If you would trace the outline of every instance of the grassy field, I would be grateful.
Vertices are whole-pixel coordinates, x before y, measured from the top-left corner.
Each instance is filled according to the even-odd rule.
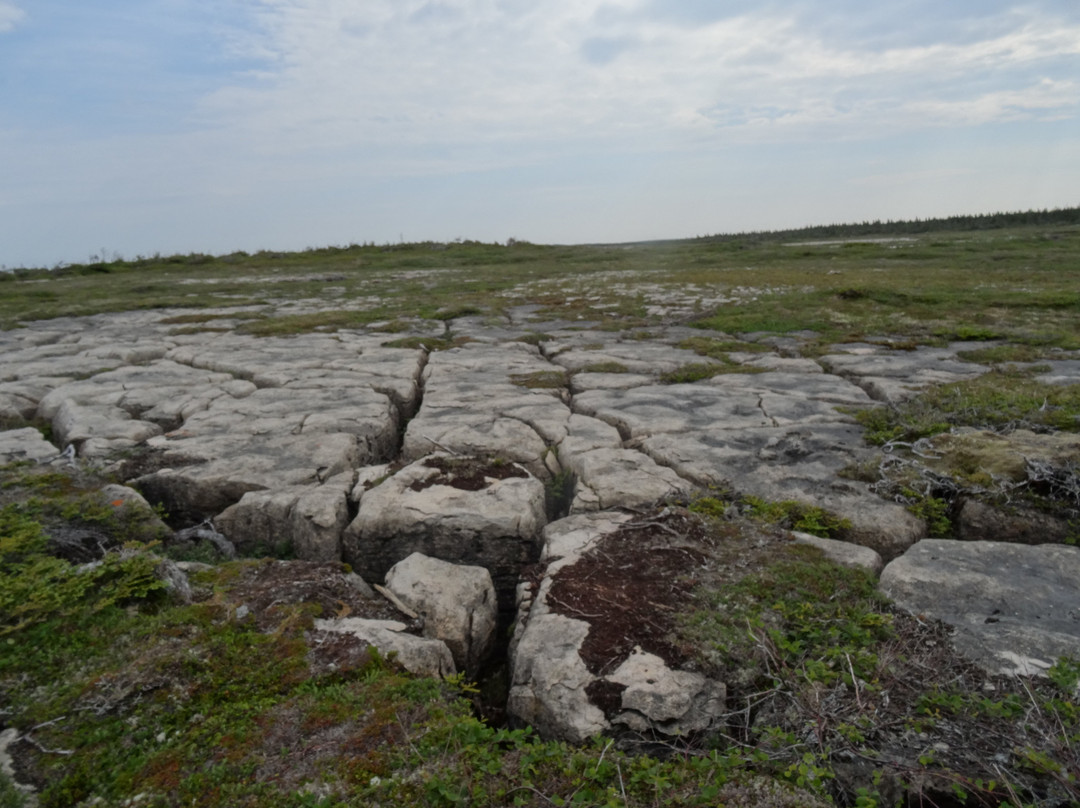
[[[546,246],[529,244],[435,243],[327,248],[298,253],[239,253],[218,257],[199,254],[71,266],[56,270],[20,270],[0,275],[0,327],[9,328],[30,320],[142,309],[192,308],[177,325],[210,329],[218,307],[244,307],[246,320],[240,329],[262,336],[377,325],[388,330],[407,330],[416,319],[436,321],[476,315],[499,323],[512,306],[539,305],[538,316],[618,331],[678,321],[724,333],[816,331],[824,342],[883,335],[915,343],[1002,338],[1031,347],[1035,358],[1050,348],[1080,349],[1080,224],[1050,224],[976,231],[941,231],[865,240],[792,241],[777,237],[732,238],[605,246]]]

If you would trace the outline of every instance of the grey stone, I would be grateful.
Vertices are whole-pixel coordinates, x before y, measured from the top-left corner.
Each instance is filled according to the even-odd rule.
[[[580,743],[608,729],[610,725],[601,710],[590,702],[585,688],[595,680],[578,653],[590,629],[587,622],[544,611],[530,616],[528,627],[517,644],[512,664],[512,677],[506,712],[512,718],[534,728],[542,737],[564,739],[574,743]]]
[[[315,619],[314,624],[315,630],[333,633],[349,634],[374,647],[384,656],[392,655],[405,669],[417,675],[444,678],[456,673],[453,658],[447,646],[442,641],[406,634],[398,628],[404,624],[396,623],[390,625],[385,621],[346,617],[337,619]]]
[[[621,364],[630,373],[653,377],[663,373],[671,372],[687,364],[720,364],[718,360],[700,356],[691,350],[676,348],[657,342],[637,341],[625,342],[600,342],[596,334],[589,334],[589,342],[596,340],[601,347],[593,348],[570,347],[561,351],[559,346],[544,346],[551,360],[573,372],[587,372],[589,368],[606,364]]]
[[[946,348],[920,347],[913,351],[891,350],[884,346],[866,345],[845,352],[826,355],[818,360],[827,371],[856,380],[876,401],[897,402],[911,397],[929,385],[948,383],[976,377],[986,372],[988,367],[960,360],[956,352],[972,347],[968,344],[956,343]]]
[[[879,575],[884,567],[884,563],[879,553],[867,547],[860,546],[849,542],[826,538],[800,532],[793,531],[792,535],[796,542],[816,547],[823,552],[826,558],[837,564],[848,567],[865,569],[875,575]]]
[[[926,534],[926,524],[900,505],[881,499],[860,482],[839,478],[837,472],[864,459],[870,451],[863,443],[861,427],[841,422],[813,424],[800,428],[777,429],[764,426],[739,430],[717,429],[705,434],[664,433],[643,439],[642,448],[658,462],[703,487],[713,486],[726,487],[774,501],[795,500],[823,508],[851,521],[851,541],[875,550],[887,559],[894,558]]]
[[[497,456],[520,463],[541,479],[550,475],[546,460],[550,448],[565,437],[570,413],[557,390],[529,389],[526,385],[535,374],[550,373],[552,368],[533,346],[521,342],[501,345],[472,344],[433,354],[424,371],[425,396],[423,408],[407,427],[401,454],[409,462],[438,451],[449,451],[464,455]]]
[[[670,469],[657,464],[649,457],[639,452],[620,448],[600,448],[589,451],[571,454],[566,464],[576,477],[577,484],[571,511],[604,510],[614,508],[638,508],[650,505],[670,497],[687,494],[693,486]]]
[[[505,608],[509,607],[519,568],[537,557],[540,532],[546,521],[544,484],[526,471],[526,476],[492,480],[480,490],[464,490],[445,483],[441,470],[422,460],[410,464],[362,496],[357,515],[344,534],[344,559],[369,580],[381,580],[391,566],[415,552],[456,563],[481,566],[490,571]],[[439,458],[458,459],[441,453]]]
[[[459,565],[414,553],[390,568],[386,578],[386,587],[424,619],[423,636],[442,640],[451,651],[457,668],[471,675],[476,674],[491,652],[495,637],[497,610],[496,594],[490,573],[483,567]]]
[[[40,431],[32,427],[26,427],[21,429],[0,431],[0,465],[18,461],[29,460],[37,462],[44,462],[55,458],[59,453],[54,445],[45,440]]]
[[[957,537],[963,540],[974,541],[984,540],[1028,544],[1062,543],[1076,534],[1076,529],[1068,518],[1012,504],[1007,511],[974,499],[965,499],[960,507],[955,520]]]
[[[131,446],[161,434],[161,427],[153,423],[132,419],[129,413],[115,406],[90,407],[77,404],[70,400],[65,400],[58,408],[52,420],[53,433],[57,441],[62,444],[74,443],[82,456],[100,456],[107,453],[111,448]],[[92,448],[84,445],[91,439],[99,441]]]
[[[302,560],[317,561],[332,561],[341,559],[341,536],[349,520],[347,495],[352,486],[353,473],[345,472],[329,479],[322,485],[297,486],[248,492],[235,504],[225,510],[214,519],[217,527],[244,552],[271,551],[275,548],[287,546]]]
[[[657,729],[667,735],[677,736],[710,729],[720,721],[726,712],[726,686],[695,672],[670,669],[661,657],[637,649],[611,674],[604,679],[626,686],[621,695],[622,712],[612,719],[613,724],[622,724],[638,733]]]
[[[1030,675],[1042,674],[1062,655],[1080,656],[1080,610],[1076,596],[1076,583],[1080,578],[1080,548],[1057,545],[1030,546],[988,541],[971,542],[925,539],[886,566],[879,581],[882,591],[907,611],[937,619],[955,627],[954,643],[958,651],[991,673]]]

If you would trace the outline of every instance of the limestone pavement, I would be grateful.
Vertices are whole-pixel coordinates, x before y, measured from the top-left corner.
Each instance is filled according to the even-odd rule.
[[[689,671],[672,670],[657,656],[637,651],[604,678],[589,672],[578,653],[590,625],[550,610],[544,583],[524,593],[518,585],[522,568],[539,563],[543,582],[572,561],[599,535],[657,503],[711,488],[822,507],[852,522],[853,549],[825,546],[827,552],[877,570],[885,560],[888,592],[922,610],[919,564],[927,553],[965,570],[976,562],[925,542],[926,525],[902,506],[837,473],[870,455],[851,410],[899,401],[928,384],[971,378],[988,369],[957,358],[963,344],[901,352],[870,343],[837,346],[819,360],[797,356],[798,336],[775,340],[767,352],[753,334],[725,365],[680,347],[689,330],[659,327],[643,339],[531,321],[520,311],[496,326],[467,318],[451,323],[460,347],[437,351],[386,346],[392,335],[356,330],[263,339],[231,332],[174,333],[158,311],[47,321],[0,334],[0,417],[49,423],[54,445],[33,428],[0,432],[0,461],[48,461],[71,445],[77,462],[103,465],[167,510],[176,527],[209,523],[243,553],[286,548],[300,560],[349,562],[371,584],[391,573],[403,598],[430,616],[424,638],[447,641],[448,653],[404,649],[398,626],[325,621],[318,627],[392,645],[426,671],[475,670],[491,652],[495,604],[517,628],[512,644],[510,712],[548,734],[578,740],[614,725],[676,733],[701,730],[723,713],[724,685]],[[622,708],[605,712],[590,701],[589,688],[600,678],[621,689]],[[661,376],[692,364],[711,364],[724,371],[692,383],[664,384]],[[418,579],[450,577],[430,570],[447,563],[473,569],[440,596]],[[988,564],[1012,562],[1016,548],[977,541]],[[1054,649],[1080,646],[1076,620],[1068,630],[1054,622]],[[1038,667],[1047,652],[1024,634],[1023,665]],[[1061,362],[1045,378],[1067,383],[1080,377],[1076,363]],[[1076,564],[1077,549],[1060,546],[1050,565]],[[548,338],[535,344],[521,338],[539,330]],[[465,624],[448,614],[466,609]],[[1008,649],[990,654],[997,666]],[[466,589],[475,608],[460,603]]]

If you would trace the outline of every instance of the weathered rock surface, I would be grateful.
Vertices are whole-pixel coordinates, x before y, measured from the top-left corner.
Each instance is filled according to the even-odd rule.
[[[475,676],[493,648],[497,618],[496,594],[490,573],[483,567],[459,565],[415,553],[391,567],[386,577],[386,588],[424,619],[423,636],[443,641],[450,650],[458,669]]]
[[[840,410],[902,400],[928,384],[972,378],[987,368],[957,358],[967,344],[904,351],[873,343],[837,345],[819,361],[798,355],[803,335],[741,335],[764,350],[733,350],[721,361],[679,347],[702,332],[673,325],[636,340],[577,330],[589,323],[532,323],[533,307],[519,307],[502,323],[459,317],[452,330],[476,341],[444,352],[382,347],[388,335],[345,331],[261,339],[234,333],[173,333],[165,311],[60,319],[0,334],[0,419],[48,419],[58,440],[75,444],[83,463],[129,448],[153,458],[134,482],[144,495],[230,552],[286,546],[308,561],[347,560],[373,582],[389,577],[390,591],[426,617],[426,631],[447,641],[418,638],[346,598],[326,598],[317,637],[350,635],[351,648],[370,643],[423,672],[475,671],[485,657],[496,600],[506,616],[516,589],[519,609],[512,647],[511,715],[550,736],[580,741],[600,731],[698,732],[723,719],[724,686],[647,647],[620,650],[606,668],[581,650],[595,628],[588,617],[550,599],[554,580],[633,520],[630,514],[709,484],[772,500],[800,500],[851,520],[853,544],[803,537],[838,562],[874,569],[909,550],[885,570],[882,585],[911,608],[957,624],[957,644],[995,671],[1044,669],[1056,653],[1077,651],[1065,590],[1077,578],[1072,548],[1016,547],[987,541],[911,544],[926,534],[922,521],[838,472],[869,457],[857,422]],[[934,446],[943,459],[1016,483],[1026,478],[1033,460],[1061,469],[1077,460],[1076,438],[1016,433],[942,436]],[[1064,539],[1067,524],[969,499],[958,512],[960,537],[1033,542]],[[0,433],[0,460],[52,460],[59,452],[33,429]],[[751,373],[723,373],[692,384],[661,385],[661,375],[692,364],[731,368],[732,361]],[[1076,382],[1080,363],[1054,361],[1047,382]],[[561,519],[546,526],[553,492],[569,479]],[[521,568],[540,558],[543,572],[518,587]],[[516,340],[527,330],[547,331],[540,348]],[[443,335],[444,325],[416,321],[416,333]],[[273,609],[269,601],[242,605],[258,618]],[[318,310],[319,301],[306,301],[294,311]],[[691,298],[665,310],[693,310]]]
[[[598,671],[588,663],[584,648],[591,634],[609,629],[596,615],[566,613],[565,607],[552,603],[552,589],[559,573],[579,563],[584,555],[629,523],[628,515],[598,513],[573,516],[548,525],[544,531],[546,568],[534,594],[525,588],[518,594],[521,606],[511,647],[512,678],[507,710],[512,719],[534,726],[541,735],[580,742],[604,731],[654,732],[675,736],[712,729],[725,713],[726,685],[692,671],[672,669],[661,656],[635,647],[609,671]],[[633,553],[639,549],[628,545],[626,552]]]
[[[796,542],[813,546],[822,551],[826,558],[837,564],[850,567],[864,569],[878,576],[884,568],[884,562],[880,555],[874,550],[847,542],[817,536],[800,532],[793,532],[792,535]]]
[[[853,524],[853,540],[891,559],[925,534],[925,525],[900,505],[883,501],[860,483],[839,478],[836,473],[870,454],[862,439],[862,429],[835,408],[839,405],[866,406],[871,402],[863,390],[835,375],[771,372],[751,375],[727,374],[692,385],[653,386],[628,390],[593,390],[574,398],[575,411],[613,424],[624,439],[633,440],[658,464],[674,470],[681,477],[702,486],[723,486],[771,500],[799,500],[833,511]]]
[[[927,539],[919,542],[884,569],[880,581],[881,590],[905,610],[940,620],[956,628],[954,642],[957,650],[992,673],[1032,675],[1043,673],[1062,655],[1080,655],[1080,608],[1076,595],[1080,571],[1080,548],[1058,545],[1029,546],[990,541],[970,542]]]
[[[56,447],[44,439],[40,431],[32,427],[26,427],[21,429],[0,431],[0,464],[29,460],[36,462],[45,462],[57,457],[59,453]]]
[[[529,384],[540,374],[551,374],[552,367],[533,346],[522,343],[500,345],[472,344],[433,354],[424,371],[424,407],[408,425],[402,449],[404,460],[415,460],[437,451],[448,451],[465,455],[501,457],[521,464],[537,477],[543,478],[558,470],[549,468],[549,449],[565,437],[570,412],[555,389],[530,389]]]
[[[658,656],[636,649],[605,681],[624,686],[620,699],[620,712],[611,719],[613,724],[622,725],[637,732],[657,731],[674,736],[703,731],[714,727],[726,711],[726,688],[724,684],[710,679],[699,673],[688,671],[673,670]]]
[[[1031,544],[1063,543],[1077,534],[1077,528],[1070,519],[1019,505],[1000,507],[975,499],[963,500],[955,519],[956,538],[971,541],[990,541]]]
[[[392,565],[416,552],[455,563],[479,566],[488,569],[508,609],[520,568],[537,557],[540,532],[546,521],[544,485],[523,468],[509,464],[495,465],[483,461],[440,453],[406,466],[384,482],[362,494],[357,515],[344,533],[344,557],[366,580],[381,580]]]
[[[410,672],[423,676],[446,677],[456,673],[452,656],[446,645],[439,640],[404,633],[405,625],[391,621],[373,620],[361,618],[346,617],[338,619],[316,619],[313,624],[316,630],[331,633],[345,634],[377,648],[383,656],[393,655],[397,662]]]
[[[920,347],[914,350],[894,350],[882,345],[861,343],[832,346],[840,352],[824,356],[818,359],[828,372],[854,379],[875,401],[896,402],[910,398],[929,385],[949,383],[976,377],[986,372],[990,368],[961,360],[956,356],[959,351],[980,347],[971,343],[954,343],[945,348]]]
[[[345,472],[329,479],[321,485],[298,486],[248,492],[239,501],[222,512],[214,521],[218,529],[234,543],[241,552],[250,553],[285,548],[291,550],[297,558],[313,561],[334,561],[342,558],[341,536],[349,521],[348,495],[352,488],[353,473]]]

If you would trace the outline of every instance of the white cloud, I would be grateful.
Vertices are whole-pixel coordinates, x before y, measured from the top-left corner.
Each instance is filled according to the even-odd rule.
[[[7,32],[13,30],[16,26],[25,16],[25,12],[16,5],[8,0],[0,0],[0,33]]]
[[[877,51],[839,42],[794,17],[763,10],[691,27],[648,16],[636,0],[555,0],[546,4],[482,0],[373,0],[359,5],[349,0],[261,0],[259,36],[243,46],[269,58],[255,85],[226,87],[206,101],[205,113],[241,128],[269,152],[365,144],[403,145],[554,141],[561,138],[595,140],[646,133],[674,138],[703,136],[791,138],[814,137],[821,126],[842,127],[850,134],[879,132],[884,115],[890,127],[969,125],[1026,116],[1078,114],[1076,89],[1053,72],[1037,75],[1042,67],[1075,72],[1080,51],[1080,23],[1037,15],[986,26],[960,41],[934,41]],[[1023,96],[1033,84],[1034,102]]]

